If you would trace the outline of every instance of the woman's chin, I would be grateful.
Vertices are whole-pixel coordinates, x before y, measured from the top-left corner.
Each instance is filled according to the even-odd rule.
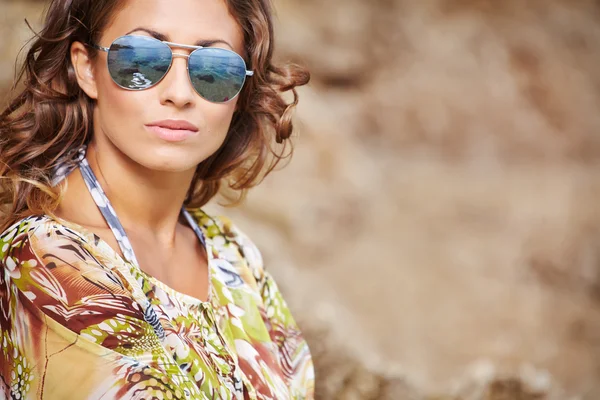
[[[141,157],[131,157],[136,161],[147,169],[158,172],[164,172],[181,173],[196,169],[199,164],[207,158],[198,156],[204,152],[181,148],[179,149],[157,149],[154,151],[147,153],[151,156],[144,155]]]
[[[181,173],[187,172],[191,170],[195,170],[199,162],[197,163],[180,159],[162,158],[156,158],[146,162],[140,163],[149,170],[158,172]]]

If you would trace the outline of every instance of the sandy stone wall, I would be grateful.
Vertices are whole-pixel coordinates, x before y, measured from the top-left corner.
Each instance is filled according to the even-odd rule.
[[[270,176],[239,209],[210,208],[230,215],[257,243],[309,339],[316,361],[319,399],[495,399],[600,399],[600,213],[597,200],[600,193],[600,5],[592,0],[328,0],[276,0],[278,59],[305,63],[313,73],[312,85],[300,91],[295,156],[287,168]],[[0,1],[0,89],[9,87],[15,56],[28,34],[23,17],[37,22],[43,2]]]

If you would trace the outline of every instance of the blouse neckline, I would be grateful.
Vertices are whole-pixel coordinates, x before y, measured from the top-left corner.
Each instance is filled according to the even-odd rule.
[[[202,244],[207,255],[208,285],[208,290],[206,302],[188,294],[178,291],[145,271],[139,266],[127,260],[102,238],[84,226],[54,215],[47,217],[67,227],[77,233],[85,239],[86,243],[100,253],[104,254],[111,259],[117,260],[120,265],[128,268],[121,271],[131,276],[131,269],[134,269],[153,284],[168,292],[175,295],[187,304],[204,308],[210,306],[214,306],[213,302],[216,297],[214,293],[215,287],[213,280],[215,279],[214,267],[215,251],[212,241],[207,235],[206,229],[202,226],[197,218],[192,217],[197,225],[202,231],[204,235],[204,240]],[[94,241],[89,239],[94,237]],[[198,210],[203,214],[205,212]],[[132,276],[136,281],[138,280]]]

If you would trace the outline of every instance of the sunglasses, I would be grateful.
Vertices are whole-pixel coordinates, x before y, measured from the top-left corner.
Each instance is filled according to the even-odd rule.
[[[185,45],[163,41],[151,37],[135,35],[126,35],[116,39],[108,48],[93,44],[89,45],[94,48],[108,53],[107,61],[109,74],[114,82],[122,88],[129,90],[142,90],[150,88],[159,83],[166,75],[171,67],[174,56],[184,57],[188,59],[187,66],[188,73],[191,83],[195,90],[202,98],[215,103],[223,103],[231,100],[239,94],[245,82],[247,76],[251,76],[255,73],[246,69],[246,63],[240,55],[227,49]],[[194,50],[189,54],[174,53],[171,47]]]

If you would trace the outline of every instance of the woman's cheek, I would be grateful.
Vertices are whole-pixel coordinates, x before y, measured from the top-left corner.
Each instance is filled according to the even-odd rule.
[[[124,131],[133,134],[132,129],[142,129],[145,124],[153,121],[144,121],[144,117],[147,113],[147,111],[152,105],[152,99],[150,95],[147,91],[130,91],[120,88],[115,85],[111,81],[99,95],[98,103],[101,113],[101,117],[103,125],[118,128],[119,131]]]
[[[208,113],[207,118],[210,127],[213,132],[217,132],[224,137],[225,137],[230,126],[235,108],[237,99],[229,103],[216,105],[211,103],[211,108]]]

